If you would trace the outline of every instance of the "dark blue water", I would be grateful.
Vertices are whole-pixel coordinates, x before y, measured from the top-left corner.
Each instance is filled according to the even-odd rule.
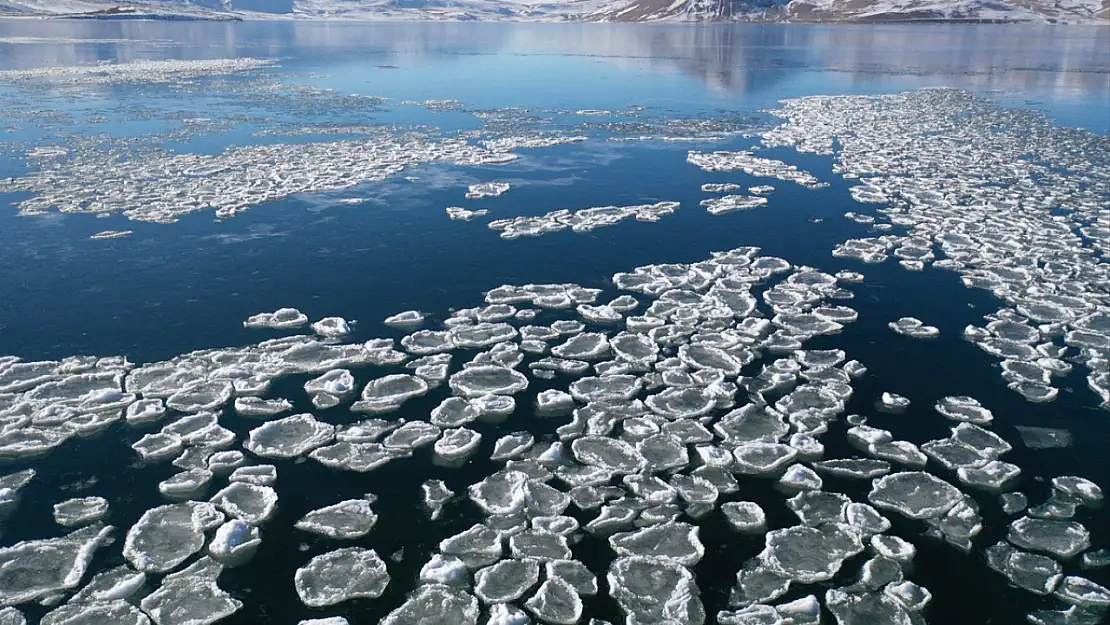
[[[873,415],[872,403],[883,390],[905,395],[915,402],[904,416],[871,416],[871,422],[917,444],[944,435],[949,425],[930,409],[944,395],[973,394],[996,413],[995,429],[1017,448],[1006,459],[1024,468],[1020,488],[1037,503],[1052,476],[1076,472],[1110,489],[1110,471],[1103,459],[1110,423],[1079,375],[1067,380],[1057,402],[1035,406],[1005,388],[993,359],[959,338],[961,330],[998,306],[990,294],[963,288],[956,274],[944,271],[906,272],[893,263],[864,266],[829,255],[835,243],[868,233],[842,213],[871,211],[853,201],[828,159],[781,149],[764,153],[811,171],[832,187],[817,191],[778,181],[769,207],[714,217],[698,207],[704,182],[767,183],[743,174],[710,174],[685,163],[686,149],[745,149],[757,140],[737,137],[711,144],[584,143],[532,151],[514,165],[481,168],[429,165],[408,172],[420,181],[395,180],[272,202],[220,223],[204,211],[167,226],[77,215],[17,216],[13,196],[0,197],[0,352],[32,359],[123,354],[139,364],[199,348],[249,344],[271,335],[240,326],[249,314],[295,305],[313,318],[336,315],[359,321],[355,339],[398,335],[379,324],[385,316],[413,307],[441,320],[451,308],[479,305],[482,292],[504,283],[569,282],[609,289],[611,274],[649,263],[699,261],[711,252],[746,245],[827,271],[858,269],[868,277],[850,304],[860,320],[829,341],[869,366],[848,411]],[[643,107],[654,121],[733,113],[759,129],[773,123],[759,113],[781,99],[805,95],[886,93],[931,86],[965,87],[1013,106],[1044,110],[1056,123],[1110,132],[1110,33],[1107,29],[946,26],[837,27],[275,23],[31,22],[0,22],[0,37],[105,38],[113,43],[0,43],[0,66],[13,68],[137,59],[255,57],[280,59],[280,80],[392,99],[371,109],[291,110],[280,101],[246,100],[217,89],[196,88],[187,98],[158,86],[107,86],[90,99],[53,91],[35,94],[34,105],[66,114],[51,122],[8,107],[0,116],[11,149],[0,157],[0,178],[23,173],[17,145],[70,134],[148,137],[178,128],[183,116],[234,120],[222,131],[164,144],[175,150],[215,153],[232,144],[318,140],[322,137],[254,137],[267,124],[433,124],[449,131],[479,127],[470,112],[432,113],[403,100],[456,99],[475,109],[518,107],[536,110]],[[314,464],[279,463],[281,510],[263,531],[265,545],[250,566],[226,572],[220,583],[248,605],[228,623],[283,623],[344,612],[355,623],[371,623],[399,604],[435,543],[475,522],[473,510],[458,502],[441,523],[428,522],[418,504],[420,481],[440,477],[459,493],[495,465],[478,460],[459,472],[436,468],[420,454],[367,475],[337,474]],[[292,591],[293,570],[336,544],[291,529],[306,511],[369,491],[379,495],[380,524],[360,544],[386,555],[404,547],[404,562],[389,566],[394,582],[381,601],[352,601],[328,612],[303,608]],[[119,430],[78,442],[36,464],[42,476],[29,487],[19,518],[5,527],[3,544],[56,532],[47,516],[60,491],[98,475],[95,491],[112,501],[112,522],[125,529],[156,502],[156,483],[174,472],[170,466],[120,468],[115,458],[133,458]],[[929,621],[942,624],[1015,623],[1048,601],[1006,587],[1005,580],[944,545],[915,540],[920,552],[912,579],[934,592]],[[504,242],[482,222],[449,222],[442,209],[457,205],[488,207],[493,218],[668,200],[680,201],[683,207],[657,224],[629,222],[587,234],[560,233]],[[762,538],[741,538],[712,522],[701,529],[706,544],[719,544],[696,569],[709,613],[723,608],[737,568],[762,549]],[[1023,424],[1072,430],[1076,444],[1067,450],[1024,450],[1014,427]],[[522,409],[502,426],[485,426],[482,458],[500,431],[548,431],[526,408],[542,382],[517,399]],[[914,341],[891,334],[885,323],[902,316],[918,316],[942,330],[937,342]],[[774,527],[793,519],[771,486],[757,483],[743,497],[763,503]],[[1005,527],[992,496],[977,495],[986,517],[977,549],[996,543]],[[507,195],[463,204],[467,184],[491,179],[514,183]],[[588,540],[575,547],[576,556],[604,571],[608,556],[605,543]],[[1097,548],[1110,544],[1106,518],[1080,514]],[[867,486],[829,479],[827,486],[863,501]],[[616,605],[603,598],[587,601],[590,614],[616,619]],[[443,391],[405,406],[406,413],[420,416],[442,399]],[[133,229],[132,238],[93,242],[87,237],[104,229]],[[295,398],[304,379],[294,377],[274,388]],[[920,525],[899,521],[893,531],[908,538],[920,534]],[[353,418],[339,408],[320,416],[338,424]],[[243,435],[257,423],[232,418],[228,426]],[[0,92],[9,103],[24,96],[7,85]],[[340,197],[370,198],[361,205],[338,204]],[[137,105],[150,110],[149,119],[135,119]],[[1106,574],[1085,572],[1106,586]]]

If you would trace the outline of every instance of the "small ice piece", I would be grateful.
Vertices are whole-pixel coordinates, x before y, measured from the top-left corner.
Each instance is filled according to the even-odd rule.
[[[636,376],[624,374],[617,374],[600,377],[587,377],[577,380],[570,385],[570,392],[573,397],[583,402],[618,403],[631,400],[639,394],[642,388],[642,380]]]
[[[487,395],[513,395],[524,391],[528,386],[528,380],[524,375],[515,370],[493,365],[480,365],[466,368],[450,377],[448,384],[455,393],[468,398],[475,398]]]
[[[470,498],[481,508],[489,514],[512,514],[520,511],[524,507],[526,495],[525,486],[529,479],[528,475],[522,472],[503,470],[495,473],[480,482],[469,487],[468,492]]]
[[[445,211],[451,220],[460,221],[470,221],[475,217],[479,217],[487,215],[489,213],[488,209],[478,209],[472,210],[461,207],[447,207]]]
[[[496,441],[493,451],[491,455],[491,460],[500,461],[516,459],[529,450],[534,445],[535,441],[533,434],[524,432],[510,434],[503,436]]]
[[[870,544],[877,555],[904,563],[910,562],[916,554],[916,549],[913,544],[899,537],[889,535],[879,534],[871,537]]]
[[[1061,476],[1052,479],[1051,483],[1054,490],[1065,495],[1079,499],[1088,505],[1096,504],[1103,499],[1103,491],[1098,485],[1091,481],[1081,477],[1075,476]]]
[[[272,313],[261,313],[250,317],[244,323],[244,327],[252,328],[291,329],[301,327],[308,323],[308,317],[295,308],[282,308]]]
[[[996,492],[1000,491],[1009,483],[1019,475],[1021,470],[1016,465],[998,460],[992,460],[979,467],[959,467],[956,472],[960,482],[966,485]]]
[[[551,352],[555,357],[572,360],[593,361],[609,355],[610,347],[607,336],[600,333],[581,333],[573,336],[563,343],[552,348]]]
[[[479,570],[475,574],[475,595],[482,601],[488,604],[504,603],[514,601],[520,598],[538,582],[540,569],[538,563],[534,560],[521,560],[509,559]]]
[[[712,198],[700,201],[700,205],[706,208],[707,212],[713,215],[720,215],[734,211],[743,211],[750,210],[765,205],[769,202],[766,197],[735,195],[726,195],[720,197]]]
[[[1067,448],[1073,444],[1072,433],[1064,429],[1027,426],[1015,426],[1025,446],[1033,450]]]
[[[1024,517],[1011,522],[1006,539],[1017,546],[1033,551],[1048,553],[1064,559],[1071,558],[1090,547],[1090,536],[1088,530],[1078,522]]]
[[[940,399],[935,406],[935,410],[942,415],[952,420],[978,424],[990,423],[993,419],[991,411],[983,407],[976,399],[966,396],[951,396]]]
[[[237,519],[232,519],[218,528],[211,542],[208,546],[208,551],[214,559],[230,566],[244,562],[250,558],[262,542],[258,528]]]
[[[732,183],[706,183],[701,185],[701,191],[708,193],[726,193],[738,191],[742,188],[740,185]]]
[[[205,532],[214,529],[223,523],[225,516],[210,503],[188,501],[183,503],[160,506],[144,513],[127,534],[123,550],[124,557],[139,571],[150,573],[164,573],[172,570],[203,548],[205,541]]]
[[[246,465],[248,461],[245,455],[239,451],[233,450],[231,451],[223,451],[212,454],[207,461],[207,466],[209,471],[216,475],[225,475],[230,474],[233,470],[242,466]]]
[[[704,625],[706,616],[693,574],[686,568],[670,562],[649,557],[632,556],[618,558],[611,563],[608,575],[609,594],[618,604],[630,622],[654,623],[672,622],[687,625]]]
[[[873,623],[908,624],[913,622],[907,610],[901,602],[884,593],[872,592],[850,592],[840,589],[831,589],[826,592],[825,599],[826,606],[840,625],[860,625]]]
[[[508,604],[501,603],[490,606],[487,618],[486,625],[531,625],[532,621],[528,614],[518,607]]]
[[[470,577],[469,570],[462,560],[453,556],[445,556],[441,554],[433,554],[429,560],[421,569],[418,581],[422,584],[441,584],[455,586],[468,587],[470,583]]]
[[[235,469],[228,478],[230,482],[243,482],[261,486],[272,486],[276,483],[277,475],[276,467],[272,465],[256,465],[252,466],[246,466]]]
[[[316,334],[325,339],[337,339],[345,336],[351,333],[351,329],[348,321],[341,317],[326,317],[312,324],[312,329]]]
[[[879,508],[893,510],[913,519],[927,519],[941,517],[963,499],[963,494],[950,484],[930,474],[922,472],[902,472],[888,475],[874,480],[872,489],[868,496],[869,501]]]
[[[405,423],[389,434],[383,442],[383,446],[388,450],[397,450],[406,451],[431,444],[439,438],[442,432],[441,428],[426,422],[418,421],[411,421]]]
[[[428,392],[429,388],[428,382],[420,377],[404,374],[392,374],[371,381],[364,387],[359,401],[352,405],[351,410],[376,414],[392,412],[398,409],[408,400],[412,398],[422,396]]]
[[[831,523],[844,523],[846,510],[851,501],[847,496],[838,493],[819,491],[801,492],[787,501],[787,505],[799,518],[804,525],[815,527]]]
[[[334,369],[306,382],[304,386],[305,391],[310,395],[315,406],[323,409],[333,407],[356,390],[354,377],[348,369]]]
[[[702,417],[712,411],[716,405],[717,398],[709,393],[706,389],[696,388],[667,388],[661,392],[647,397],[645,403],[652,412],[669,419],[681,419]]]
[[[454,492],[449,489],[443,481],[439,480],[429,480],[422,483],[423,499],[424,506],[428,509],[432,520],[437,520],[441,514],[444,504],[455,496]]]
[[[146,399],[140,399],[128,406],[125,415],[126,422],[131,425],[139,425],[154,422],[160,419],[164,416],[166,410],[163,399],[157,398],[148,398]]]
[[[742,501],[740,502],[729,502],[722,504],[721,509],[729,523],[736,531],[747,534],[762,534],[766,528],[766,516],[763,510],[758,504],[753,502]]]
[[[274,514],[279,496],[273,488],[240,482],[234,482],[215,494],[210,501],[229,516],[245,521],[253,525],[258,525],[269,519]]]
[[[469,185],[466,195],[466,199],[478,199],[488,197],[498,197],[509,191],[511,187],[509,183],[490,182],[488,183],[481,183]]]
[[[823,487],[823,482],[819,475],[811,469],[799,464],[794,464],[788,468],[778,482],[779,486],[789,491],[804,490],[819,490]]]
[[[630,474],[638,472],[644,465],[646,461],[637,449],[626,442],[601,436],[585,436],[572,441],[571,449],[575,459],[584,464],[601,468],[617,473]]]
[[[386,326],[401,328],[414,328],[418,327],[424,323],[425,317],[423,313],[415,310],[409,310],[388,317],[383,321]]]
[[[926,325],[921,320],[911,317],[902,317],[896,321],[888,324],[888,327],[899,334],[913,338],[934,338],[939,336],[939,331],[936,327]]]
[[[1025,510],[1028,506],[1028,499],[1025,494],[1018,492],[1003,493],[999,497],[1000,504],[1004,513],[1008,515],[1015,515]]]
[[[319,421],[310,413],[302,413],[277,420],[268,422],[250,431],[248,438],[243,447],[255,455],[265,458],[286,459],[303,455],[334,440],[336,427]]]
[[[418,623],[422,625],[476,625],[479,617],[478,599],[467,593],[444,585],[431,584],[419,587],[405,602],[380,621],[379,625],[412,625]]]
[[[748,192],[754,195],[766,195],[775,191],[775,187],[768,185],[756,185],[758,186],[749,187]]]
[[[234,404],[235,411],[241,416],[250,417],[264,417],[273,416],[290,410],[294,407],[289,401],[283,398],[265,399],[251,396],[249,397],[240,397],[235,399]]]
[[[737,472],[752,475],[763,475],[774,474],[794,461],[798,454],[796,449],[787,445],[775,443],[751,442],[741,444],[733,449]]]
[[[465,562],[470,568],[478,568],[492,564],[500,560],[503,552],[502,540],[499,534],[485,525],[477,524],[458,534],[443,540],[439,544],[439,549],[443,554],[457,556]]]
[[[159,625],[211,625],[230,616],[242,608],[243,603],[232,597],[218,586],[215,580],[199,576],[166,577],[158,590],[142,599],[141,608]]]
[[[179,501],[201,497],[214,476],[212,472],[206,469],[198,468],[183,471],[173,475],[158,484],[158,489],[161,494],[170,500]]]
[[[600,325],[605,324],[615,324],[623,321],[623,315],[618,311],[607,305],[594,306],[585,304],[577,306],[576,310],[583,319],[587,322]]]
[[[881,406],[884,411],[895,413],[900,413],[906,410],[910,404],[910,400],[900,395],[887,392],[883,392],[881,396]]]
[[[314,557],[304,566],[297,569],[294,579],[296,591],[302,602],[309,607],[323,607],[337,604],[355,598],[375,599],[381,596],[390,580],[385,564],[375,551],[356,547],[339,549]]]
[[[378,518],[371,506],[371,502],[365,499],[352,499],[311,511],[294,524],[297,529],[341,540],[349,540],[362,537],[369,533],[376,523]]]
[[[1046,556],[1028,553],[1014,548],[1005,542],[1000,542],[986,549],[985,553],[988,566],[1006,577],[1013,585],[1039,595],[1047,595],[1052,593],[1063,579],[1062,568],[1056,561]]]
[[[225,404],[231,399],[234,389],[233,384],[221,380],[196,383],[187,388],[173,394],[165,400],[166,406],[179,412],[188,413],[196,413],[216,410]]]
[[[570,394],[556,389],[551,389],[540,392],[536,397],[537,409],[537,414],[545,416],[559,416],[569,414],[576,406],[574,399]]]
[[[73,527],[86,525],[103,519],[107,516],[109,509],[109,504],[107,500],[101,497],[86,497],[71,499],[55,504],[53,508],[54,518],[57,523],[63,527]]]
[[[609,539],[610,546],[618,555],[629,556],[648,556],[690,567],[698,563],[704,555],[704,548],[699,538],[699,528],[682,522],[669,522],[632,531],[614,534]]]
[[[106,543],[112,527],[93,526],[78,530],[60,538],[26,541],[0,549],[0,604],[10,605],[33,601],[60,591],[72,589],[78,586],[94,557],[96,551]]]
[[[1110,590],[1085,578],[1077,576],[1067,576],[1062,581],[1055,594],[1057,598],[1072,605],[1104,613],[1110,605]]]
[[[440,439],[435,442],[433,449],[437,460],[450,466],[455,466],[463,462],[476,452],[482,438],[481,434],[467,428],[456,428],[444,430]]]
[[[184,444],[180,436],[160,432],[145,435],[133,444],[132,448],[145,460],[159,461],[177,456],[184,449]]]
[[[556,625],[575,625],[582,618],[583,604],[580,596],[570,584],[555,577],[544,582],[532,597],[525,602],[525,607],[544,623],[550,623]]]

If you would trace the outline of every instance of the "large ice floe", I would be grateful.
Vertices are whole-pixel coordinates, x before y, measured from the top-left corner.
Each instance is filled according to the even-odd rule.
[[[49,624],[96,622],[177,625],[214,623],[258,602],[258,593],[222,575],[279,551],[296,560],[283,587],[304,606],[289,622],[475,625],[588,623],[600,604],[628,625],[924,623],[937,602],[913,566],[920,546],[943,550],[1033,598],[1029,623],[1104,623],[1110,597],[1099,576],[1108,559],[1099,514],[1103,493],[1098,484],[1075,475],[1046,476],[1043,484],[1022,473],[1017,451],[1066,446],[1068,432],[1019,425],[1017,441],[992,395],[896,394],[871,385],[861,399],[854,390],[869,374],[843,337],[858,318],[850,300],[862,274],[801,266],[748,247],[716,252],[699,261],[641,266],[611,277],[616,292],[573,284],[501,285],[447,317],[409,310],[385,319],[392,337],[350,342],[351,325],[338,316],[319,319],[308,332],[236,347],[201,350],[139,367],[122,358],[76,357],[39,363],[0,358],[0,459],[20,464],[0,478],[0,518],[48,518],[41,537],[0,548],[0,624],[23,621],[22,610]],[[763,135],[764,144],[837,156],[835,171],[857,181],[855,200],[887,207],[852,220],[888,230],[837,246],[835,257],[875,263],[894,258],[907,270],[952,269],[971,287],[989,289],[1003,304],[962,336],[1001,362],[1002,382],[1032,402],[1050,401],[1074,365],[1101,401],[1110,399],[1106,369],[1110,324],[1106,295],[1106,175],[1084,161],[1096,139],[1036,123],[959,92],[935,90],[897,96],[790,100],[777,113],[786,122]],[[383,179],[420,163],[502,164],[516,157],[510,152],[572,141],[555,135],[431,138],[417,132],[352,141],[240,148],[208,156],[163,153],[111,167],[93,151],[55,162],[4,187],[31,192],[22,211],[123,212],[130,218],[163,221],[209,207],[224,217],[269,199]],[[125,437],[135,472],[154,472],[159,505],[128,517],[134,501],[106,492],[55,493],[44,506],[32,465],[94,434]],[[656,221],[679,206],[664,203],[565,211],[491,222],[507,238],[592,229],[628,220]],[[739,172],[817,188],[825,184],[807,172],[752,152],[689,152],[688,162],[710,171]],[[249,317],[245,327],[307,332],[309,317],[292,307]],[[774,189],[764,186],[706,200],[711,213],[751,208]],[[911,316],[888,325],[906,337],[930,338],[939,331]],[[299,496],[293,485],[307,472],[320,477],[321,498]],[[1012,123],[1034,125],[1029,139],[1001,130]],[[705,191],[730,194],[743,187],[710,182]],[[300,547],[272,539],[290,526]],[[471,194],[491,195],[499,185],[478,184]],[[128,529],[116,543],[110,521]],[[931,429],[909,427],[911,420],[931,420]],[[10,83],[32,78],[0,73]]]

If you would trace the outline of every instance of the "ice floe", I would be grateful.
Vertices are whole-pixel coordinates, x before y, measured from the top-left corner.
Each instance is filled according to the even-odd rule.
[[[335,550],[315,557],[296,571],[294,583],[297,594],[305,605],[312,607],[324,607],[359,598],[375,599],[381,596],[390,580],[385,564],[375,551],[357,547],[350,547]]]

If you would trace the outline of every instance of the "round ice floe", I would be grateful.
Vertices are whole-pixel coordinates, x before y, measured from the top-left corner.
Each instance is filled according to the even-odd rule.
[[[351,333],[351,329],[349,323],[341,317],[326,317],[312,324],[312,330],[318,335],[326,339],[334,339],[343,337]]]
[[[396,429],[384,439],[383,445],[386,450],[398,450],[407,453],[413,449],[434,443],[442,433],[441,428],[430,423],[419,421],[411,421],[405,423]]]
[[[308,317],[295,308],[282,308],[272,313],[261,313],[250,317],[244,323],[244,327],[253,328],[290,329],[305,326],[308,322]]]
[[[552,348],[552,355],[565,359],[591,361],[602,358],[609,354],[610,348],[607,335],[599,333],[581,333],[570,338],[565,342]]]
[[[481,508],[489,514],[512,514],[520,511],[525,505],[526,492],[525,486],[529,479],[528,475],[519,471],[500,471],[469,487],[468,493],[471,499]]]
[[[465,592],[438,584],[420,586],[401,606],[394,610],[380,622],[380,625],[409,625],[413,623],[422,623],[428,625],[476,625],[480,613],[477,599]]]
[[[576,460],[584,464],[601,468],[614,472],[628,474],[636,473],[645,464],[645,460],[638,450],[626,442],[601,436],[586,436],[572,441],[571,448]]]
[[[1061,558],[1070,558],[1090,547],[1090,536],[1088,530],[1082,525],[1073,521],[1042,519],[1024,517],[1011,523],[1007,536],[1010,542],[1022,548],[1051,554]]]
[[[235,469],[228,478],[230,482],[243,482],[263,486],[271,486],[276,483],[277,475],[276,467],[272,465],[255,465],[242,467]]]
[[[169,500],[180,501],[201,497],[214,476],[212,472],[206,469],[197,468],[183,471],[173,475],[158,484],[158,491]]]
[[[505,323],[479,323],[468,326],[461,326],[453,328],[449,331],[452,343],[457,347],[469,349],[475,349],[487,347],[517,338],[517,328]]]
[[[1056,561],[1046,556],[1033,554],[1016,549],[1003,541],[985,549],[985,553],[988,566],[1006,577],[1011,584],[1039,595],[1046,595],[1052,593],[1063,579],[1062,568]]]
[[[511,395],[524,391],[528,386],[528,380],[524,375],[514,370],[498,366],[486,365],[481,365],[467,368],[451,376],[448,384],[456,393],[469,398],[474,398],[486,395]]]
[[[582,615],[583,605],[581,598],[570,584],[560,579],[556,578],[545,581],[531,598],[525,602],[525,607],[544,623],[550,623],[556,625],[573,625],[579,622]]]
[[[896,536],[879,534],[871,537],[870,544],[875,553],[883,557],[906,563],[910,562],[916,554],[916,549],[913,544]]]
[[[311,607],[322,607],[337,604],[350,599],[361,598],[375,599],[381,596],[390,580],[385,564],[374,551],[356,547],[335,550],[313,558],[304,566],[296,570],[294,581],[297,593],[303,603]]]
[[[275,511],[278,499],[276,491],[269,487],[239,482],[235,482],[218,492],[212,497],[211,502],[230,516],[247,522],[253,525],[258,525],[269,519]]]
[[[794,448],[784,444],[753,442],[739,445],[733,450],[737,472],[756,475],[763,474],[773,474],[793,462],[799,452]]]
[[[72,527],[86,525],[101,520],[108,514],[109,506],[108,501],[101,497],[87,497],[67,500],[54,505],[53,510],[55,521],[63,527]]]
[[[335,427],[317,420],[308,412],[268,422],[250,431],[248,439],[243,445],[247,450],[256,455],[267,458],[293,458],[307,453],[332,441],[335,435]]]
[[[214,410],[225,404],[232,396],[234,389],[231,383],[224,381],[211,381],[196,384],[186,389],[177,392],[166,399],[166,406],[179,412],[192,413]]]
[[[610,546],[618,555],[629,556],[647,556],[687,566],[694,566],[704,556],[704,548],[698,536],[698,527],[681,522],[670,522],[633,531],[614,534],[609,539]]]
[[[149,423],[159,420],[165,413],[165,406],[163,400],[156,398],[151,398],[147,399],[140,399],[128,406],[125,415],[126,423],[134,425]]]
[[[671,419],[677,419],[696,418],[708,414],[716,406],[717,398],[706,389],[690,388],[668,388],[660,393],[648,396],[645,401],[648,408],[656,414]]]
[[[232,519],[218,528],[211,542],[208,546],[208,550],[212,557],[221,562],[231,565],[242,563],[249,559],[257,549],[261,542],[260,534],[258,528],[242,521],[237,519]]]
[[[449,332],[443,331],[420,330],[401,339],[401,344],[408,353],[419,355],[427,355],[448,352],[455,348],[453,341]]]
[[[765,538],[765,548],[758,556],[763,565],[785,577],[799,583],[813,583],[830,579],[837,573],[845,560],[861,552],[864,548],[857,533],[844,526],[830,523],[819,528],[799,526],[769,532]]]
[[[484,525],[476,524],[467,530],[439,542],[439,548],[442,553],[459,557],[463,561],[470,567],[478,568],[489,565],[501,559],[503,548],[501,536],[495,531]]]
[[[182,451],[184,444],[180,436],[160,432],[145,435],[133,444],[132,448],[145,460],[163,460],[176,456]]]
[[[433,448],[436,459],[444,463],[452,465],[463,462],[476,451],[481,441],[481,434],[467,428],[456,428],[444,430],[440,439],[436,441]]]
[[[214,579],[198,575],[167,577],[155,592],[143,598],[141,605],[143,611],[150,615],[155,623],[179,625],[190,623],[213,623],[232,615],[244,605],[219,587]]]
[[[537,408],[537,414],[548,416],[558,416],[568,414],[573,411],[576,406],[574,399],[570,394],[556,389],[550,389],[539,393],[536,398]]]
[[[137,570],[150,573],[164,573],[172,570],[201,549],[205,542],[205,532],[217,528],[224,520],[224,515],[211,504],[191,501],[185,503],[162,506],[147,511],[128,531],[122,554]]]
[[[534,560],[512,560],[502,561],[489,567],[483,568],[475,573],[475,593],[480,600],[488,604],[502,603],[518,600],[538,582],[540,569],[538,563]]]
[[[594,575],[586,566],[579,562],[571,560],[553,560],[545,562],[545,568],[547,579],[560,579],[570,584],[579,595],[589,596],[596,595],[598,591],[597,579]]]
[[[587,377],[577,380],[571,384],[570,391],[574,398],[584,402],[617,403],[630,400],[637,396],[642,388],[642,379],[632,375],[617,374],[600,377]]]
[[[80,583],[97,550],[106,543],[112,528],[94,526],[78,530],[63,537],[43,540],[26,541],[0,549],[0,562],[4,563],[0,571],[0,603],[7,605],[29,602],[54,593],[74,588]]]
[[[935,410],[942,415],[952,420],[978,424],[990,423],[994,419],[991,411],[983,407],[976,399],[966,396],[950,396],[940,399],[935,406]]]
[[[377,414],[395,411],[408,399],[421,396],[427,393],[429,389],[427,381],[419,377],[403,374],[392,374],[370,381],[362,391],[359,401],[352,405],[351,409],[356,411]]]
[[[681,565],[648,557],[632,556],[618,558],[611,564],[608,574],[609,594],[618,604],[630,621],[649,623],[672,622],[687,625],[704,625],[705,613],[693,575]]]
[[[922,472],[905,472],[892,474],[876,479],[868,498],[871,503],[880,508],[896,511],[910,518],[917,519],[927,519],[941,517],[963,499],[963,494],[950,484],[930,474]]]
[[[399,313],[386,318],[384,324],[391,327],[408,328],[418,327],[423,323],[425,318],[423,314],[418,311],[412,310]]]
[[[333,539],[348,540],[363,537],[375,526],[378,516],[371,508],[371,502],[365,499],[352,499],[311,511],[294,524],[297,529],[322,535]]]

